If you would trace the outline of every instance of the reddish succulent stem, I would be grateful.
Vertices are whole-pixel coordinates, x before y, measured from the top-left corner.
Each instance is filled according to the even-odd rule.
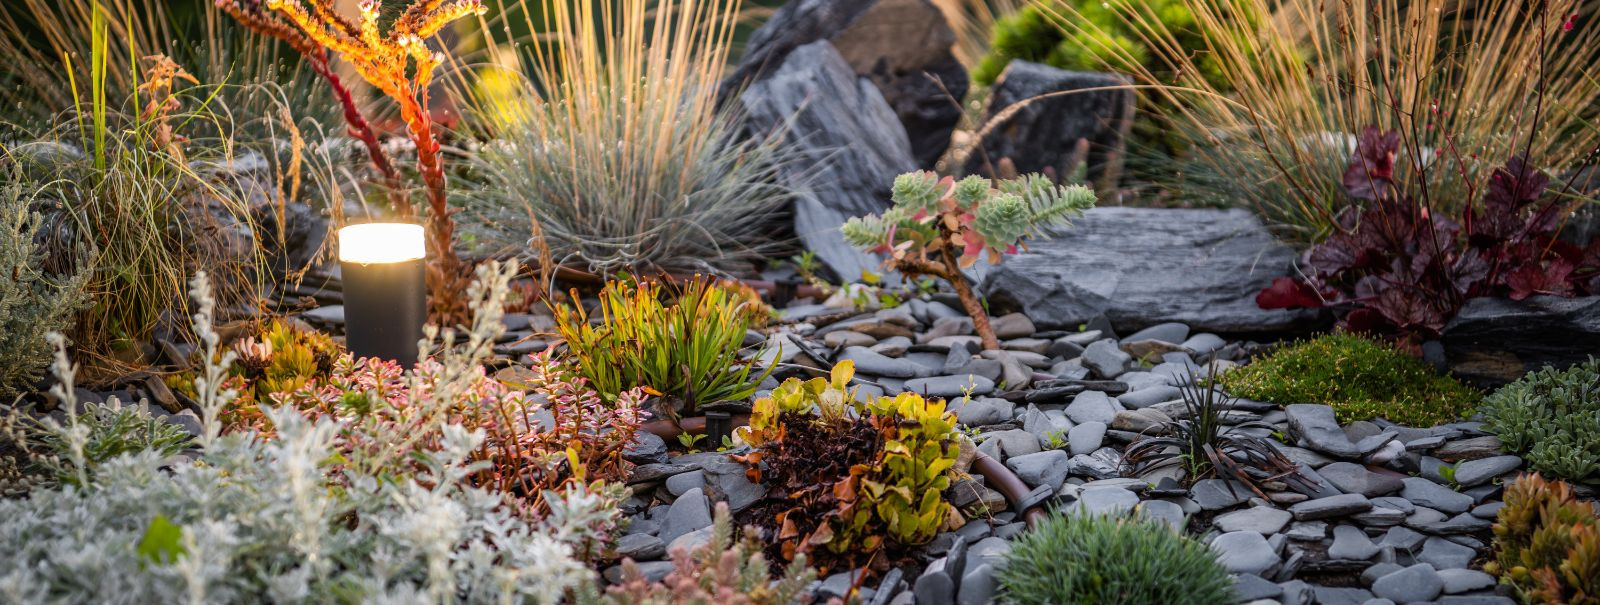
[[[418,170],[424,182],[430,211],[427,227],[428,242],[434,252],[428,274],[428,285],[433,301],[432,307],[435,321],[447,326],[460,319],[465,310],[460,303],[463,274],[460,261],[453,248],[454,234],[453,210],[449,207],[446,189],[446,177],[439,156],[439,145],[434,136],[431,119],[426,108],[426,90],[417,95],[397,99],[401,104],[401,112],[417,148]]]
[[[985,350],[999,350],[1001,347],[990,322],[986,311],[966,280],[950,247],[945,246],[940,249],[940,262],[934,262],[919,258],[910,257],[894,260],[892,264],[893,268],[904,273],[926,275],[940,278],[950,282],[965,310],[973,320],[975,330],[979,336]],[[950,233],[945,233],[945,240],[948,241]]]
[[[328,82],[343,109],[343,117],[347,123],[347,132],[362,143],[367,149],[370,161],[383,177],[386,193],[397,213],[403,216],[411,216],[414,212],[408,199],[402,190],[398,173],[382,149],[374,130],[359,109],[352,94],[339,77],[328,65],[326,57],[326,50],[322,49],[320,58],[308,57],[311,68]]]

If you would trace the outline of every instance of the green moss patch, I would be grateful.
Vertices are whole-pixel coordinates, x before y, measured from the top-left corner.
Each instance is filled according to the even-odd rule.
[[[1234,396],[1282,404],[1313,403],[1331,405],[1341,423],[1382,418],[1408,426],[1431,426],[1459,419],[1475,407],[1481,398],[1479,392],[1449,377],[1438,375],[1429,365],[1389,345],[1360,336],[1340,333],[1326,335],[1307,341],[1298,341],[1250,364],[1224,374],[1219,381]]]

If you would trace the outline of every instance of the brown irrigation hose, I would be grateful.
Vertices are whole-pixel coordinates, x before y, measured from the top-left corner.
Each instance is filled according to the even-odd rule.
[[[1008,468],[995,459],[980,451],[973,460],[972,469],[978,474],[983,476],[989,486],[1003,494],[1014,508],[1020,508],[1032,491]],[[1031,530],[1048,517],[1041,504],[1036,504],[1025,510],[1019,510],[1019,514]]]
[[[1048,516],[1041,504],[1035,504],[1024,510],[1020,510],[1032,491],[1011,470],[993,458],[980,451],[973,460],[972,469],[975,473],[984,477],[987,485],[1004,495],[1013,508],[1019,509],[1020,516],[1031,530]],[[670,420],[655,420],[643,424],[641,428],[666,440],[676,439],[681,433],[700,434],[706,431],[706,421],[704,417],[687,417],[676,423]],[[732,418],[732,426],[746,426],[749,420],[749,414],[738,414]]]

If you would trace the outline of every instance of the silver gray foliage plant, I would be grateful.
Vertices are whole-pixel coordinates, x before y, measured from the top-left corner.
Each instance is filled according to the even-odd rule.
[[[483,431],[444,424],[440,447],[423,455],[417,476],[397,478],[359,471],[361,464],[336,463],[344,428],[331,418],[311,420],[292,409],[263,408],[277,431],[270,439],[251,433],[217,435],[215,415],[228,392],[201,388],[205,449],[194,462],[172,461],[162,452],[147,450],[117,456],[93,466],[83,452],[89,434],[72,411],[64,424],[52,422],[67,462],[76,467],[77,485],[35,490],[25,499],[1,500],[0,602],[189,603],[487,603],[556,603],[568,595],[593,595],[594,573],[574,556],[575,545],[592,538],[590,527],[616,512],[602,496],[580,488],[547,495],[553,513],[532,523],[516,515],[500,494],[471,486],[465,479],[480,467],[469,456],[485,439]],[[193,282],[199,308],[194,329],[203,339],[210,335],[210,294],[203,276]],[[491,302],[504,298],[506,273],[495,267],[478,275],[493,284],[473,289]],[[58,394],[72,410],[72,371],[63,353],[57,354]],[[443,363],[468,363],[474,357],[450,355]]]
[[[67,275],[54,275],[45,271],[37,237],[43,219],[32,207],[34,197],[19,180],[0,185],[0,245],[0,398],[7,398],[24,391],[39,379],[51,358],[50,347],[45,338],[46,333],[66,331],[70,326],[73,315],[88,299],[84,289],[86,274],[80,271]],[[10,170],[0,169],[0,178],[11,179]]]

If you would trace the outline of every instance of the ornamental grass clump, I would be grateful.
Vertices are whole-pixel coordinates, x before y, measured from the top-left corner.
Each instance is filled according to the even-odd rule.
[[[998,264],[1006,254],[1015,254],[1025,239],[1063,224],[1095,205],[1095,192],[1081,185],[1059,186],[1040,174],[995,182],[975,175],[958,181],[929,172],[913,172],[897,176],[892,187],[893,207],[880,215],[851,218],[841,228],[847,243],[887,256],[885,266],[900,273],[933,277],[948,281],[956,291],[986,349],[1001,348],[983,307],[961,271],[986,258],[990,264]]]
[[[557,330],[566,344],[580,374],[604,397],[611,399],[630,389],[639,388],[665,399],[657,410],[671,418],[692,414],[698,406],[720,401],[749,399],[758,383],[771,373],[772,368],[756,371],[754,356],[741,358],[740,353],[749,328],[766,315],[766,308],[752,301],[736,286],[697,276],[677,290],[656,282],[611,281],[599,294],[599,322],[591,322],[588,310],[559,304],[553,307]]]
[[[749,426],[738,429],[737,436],[755,450],[737,459],[751,466],[747,474],[767,487],[767,497],[743,514],[767,533],[769,554],[786,562],[807,556],[820,571],[868,566],[879,573],[907,555],[909,548],[929,542],[940,532],[956,529],[964,522],[961,514],[942,495],[949,485],[962,444],[953,413],[947,412],[943,400],[930,400],[913,393],[862,401],[849,385],[854,376],[854,363],[848,360],[835,365],[828,379],[788,380],[754,405]]]
[[[1282,404],[1305,403],[1327,404],[1333,408],[1339,421],[1344,423],[1382,418],[1404,425],[1426,427],[1454,421],[1469,413],[1482,396],[1479,392],[1447,376],[1438,375],[1431,366],[1388,344],[1355,334],[1334,333],[1307,340],[1290,343],[1263,357],[1223,374],[1218,381],[1233,396]]]
[[[1232,578],[1205,544],[1176,532],[1160,520],[1121,516],[1055,515],[1014,542],[1004,565],[996,572],[1000,587],[999,602],[1024,605],[1223,605],[1236,602]]]
[[[1480,407],[1486,430],[1496,434],[1506,450],[1523,456],[1532,470],[1573,482],[1600,486],[1600,360],[1592,357],[1586,362],[1563,370],[1549,367],[1533,372],[1489,395]]]
[[[1485,571],[1499,577],[1501,583],[1513,588],[1523,603],[1558,605],[1593,605],[1600,602],[1600,512],[1591,501],[1580,500],[1575,496],[1571,485],[1557,480],[1547,480],[1536,473],[1520,477],[1505,488],[1504,501],[1494,524],[1494,559],[1485,565]]]
[[[1401,161],[1410,171],[1401,187],[1437,215],[1458,216],[1486,189],[1497,162],[1521,154],[1555,174],[1582,167],[1600,143],[1600,130],[1590,127],[1600,115],[1600,80],[1592,73],[1600,29],[1574,21],[1585,9],[1583,0],[1485,0],[1471,3],[1452,0],[1184,0],[1174,3],[1137,0],[1093,2],[1117,16],[1111,28],[1073,13],[1071,3],[1053,4],[1055,24],[1110,59],[1110,66],[1126,71],[1152,100],[1156,120],[1194,154],[1173,159],[1167,170],[1178,196],[1198,203],[1235,205],[1247,199],[1285,235],[1313,243],[1337,231],[1342,209],[1362,203],[1347,196],[1340,177],[1362,126],[1403,133]],[[1192,26],[1174,27],[1160,12],[1171,4],[1190,13]],[[1143,58],[1117,41],[1120,34],[1151,53]],[[1205,44],[1197,50],[1184,42],[1196,34]]]
[[[780,178],[791,163],[777,136],[747,137],[732,106],[719,106],[713,90],[723,74],[739,16],[740,0],[581,0],[544,3],[544,10],[511,8],[502,18],[542,34],[526,40],[491,39],[482,63],[458,89],[470,129],[487,142],[474,150],[471,164],[484,183],[464,200],[470,211],[463,228],[485,252],[518,254],[602,274],[712,271],[739,268],[762,262],[774,252],[771,226],[793,197]],[[499,27],[484,27],[492,39]]]

